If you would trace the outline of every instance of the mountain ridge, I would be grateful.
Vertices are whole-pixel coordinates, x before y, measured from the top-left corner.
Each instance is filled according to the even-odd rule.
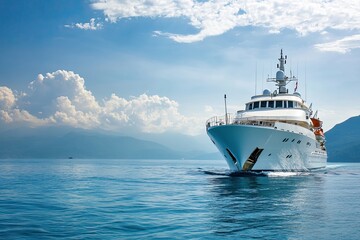
[[[331,129],[325,133],[326,141],[326,145],[328,153],[328,162],[360,162],[360,114],[359,116],[355,116],[348,119],[343,122],[336,125]]]
[[[127,136],[115,136],[83,131],[68,131],[61,135],[57,134],[48,136],[41,134],[27,134],[24,136],[19,135],[11,136],[2,134],[0,138],[0,158],[84,158],[161,158],[181,158],[181,153],[172,150],[158,143],[142,140]]]

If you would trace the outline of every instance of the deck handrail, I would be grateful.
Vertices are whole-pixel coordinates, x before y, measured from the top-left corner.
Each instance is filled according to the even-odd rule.
[[[231,114],[227,114],[226,118],[225,115],[221,116],[215,116],[211,118],[206,121],[206,127],[207,129],[211,127],[217,126],[228,125],[246,125],[259,126],[270,127],[274,127],[275,121],[258,120],[254,120],[252,117],[246,118],[237,116],[235,117]]]

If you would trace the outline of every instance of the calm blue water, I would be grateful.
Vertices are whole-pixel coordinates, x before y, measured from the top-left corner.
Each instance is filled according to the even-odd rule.
[[[55,239],[59,238],[78,239],[255,239],[359,239],[360,223],[360,164],[330,164],[326,171],[308,173],[270,174],[266,176],[254,176],[232,177],[225,175],[227,168],[222,160],[213,161],[135,160],[75,160],[0,160],[0,239]]]

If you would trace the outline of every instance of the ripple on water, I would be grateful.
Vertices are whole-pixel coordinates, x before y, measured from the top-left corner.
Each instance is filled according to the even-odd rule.
[[[345,239],[357,239],[360,219],[360,204],[356,197],[360,194],[360,183],[357,178],[360,173],[360,164],[346,164],[330,165],[325,171],[307,172],[266,172],[241,174],[237,176],[229,173],[221,161],[128,160],[81,160],[77,161],[33,160],[28,162],[24,161],[0,161],[0,167],[7,169],[0,172],[0,239],[49,239],[53,238],[82,239],[230,239],[238,238],[292,239],[330,239],[334,237]]]

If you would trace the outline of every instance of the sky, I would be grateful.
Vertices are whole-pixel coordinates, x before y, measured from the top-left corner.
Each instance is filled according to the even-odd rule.
[[[275,90],[273,83],[266,82],[266,78],[275,76],[280,49],[288,56],[286,72],[299,78],[298,90],[306,101],[319,111],[318,115],[324,122],[324,129],[329,130],[336,124],[360,113],[360,0],[295,0],[291,1],[273,0],[220,0],[216,1],[196,0],[33,0],[0,0],[0,130],[19,127],[65,126],[86,129],[98,129],[126,134],[143,133],[179,133],[194,136],[205,133],[205,121],[214,115],[224,115],[223,96],[227,94],[228,111],[233,113],[244,108],[245,103],[255,94],[261,94],[263,89]],[[295,86],[291,82],[288,86],[291,93]]]

